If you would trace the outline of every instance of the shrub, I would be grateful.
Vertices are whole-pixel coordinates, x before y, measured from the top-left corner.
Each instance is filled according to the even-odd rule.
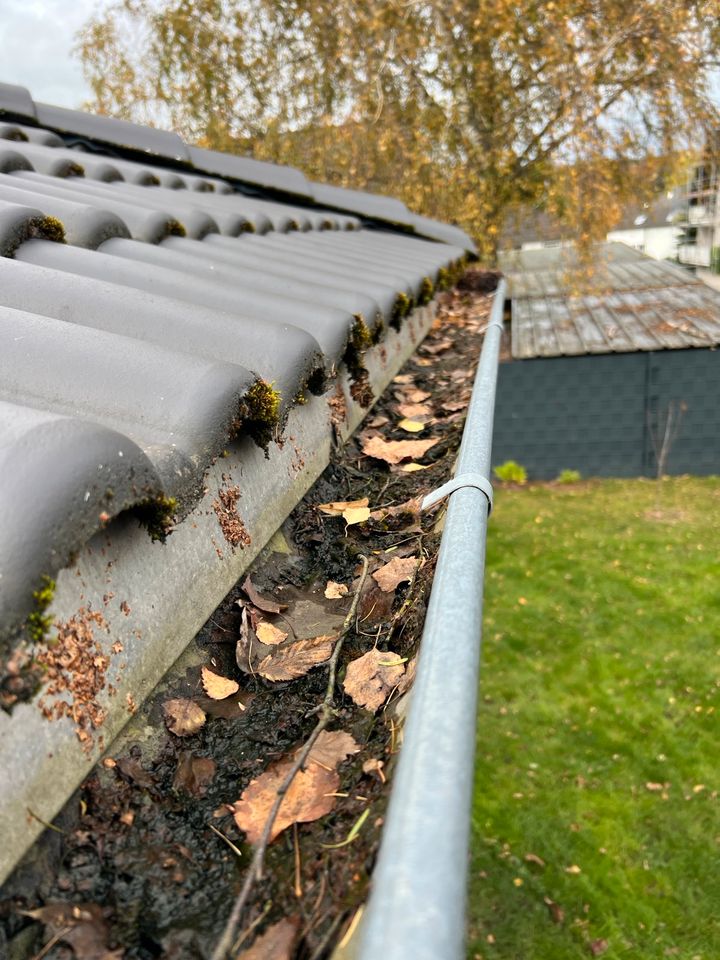
[[[562,484],[572,484],[577,483],[582,479],[580,471],[575,470],[565,469],[560,472],[557,478],[557,483]]]
[[[526,469],[513,460],[509,460],[504,463],[494,468],[494,474],[500,481],[509,483],[524,484],[527,482],[527,473]]]

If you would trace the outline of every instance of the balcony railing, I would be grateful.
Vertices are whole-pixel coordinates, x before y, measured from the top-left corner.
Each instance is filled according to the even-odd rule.
[[[678,246],[678,258],[680,262],[696,266],[700,266],[709,267],[711,259],[711,248],[708,246],[699,246],[695,244],[682,244]]]

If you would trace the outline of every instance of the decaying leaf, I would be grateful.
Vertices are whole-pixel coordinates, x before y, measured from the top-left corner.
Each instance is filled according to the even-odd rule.
[[[399,413],[404,417],[414,419],[425,416],[429,416],[433,413],[431,407],[426,404],[416,403],[399,403],[397,407]]]
[[[237,956],[237,960],[290,960],[298,937],[301,922],[299,917],[290,917],[282,919],[270,927],[262,934],[256,938],[252,945]]]
[[[413,472],[428,469],[428,465],[422,465],[415,462],[411,462],[406,464],[402,464],[399,468],[400,471],[405,472]]]
[[[406,431],[406,432],[417,433],[422,432],[425,428],[425,424],[419,421],[406,418],[404,418],[398,422],[398,427]]]
[[[195,733],[204,725],[206,718],[205,712],[192,700],[183,698],[166,700],[163,706],[166,723],[170,731],[178,736],[189,736]]]
[[[420,562],[417,558],[412,557],[406,558],[396,557],[374,572],[372,576],[383,592],[393,592],[401,582],[411,580]]]
[[[349,756],[361,751],[361,747],[350,734],[344,731],[322,731],[318,736],[311,750],[308,761],[313,761],[329,769],[334,769]]]
[[[58,941],[71,947],[77,960],[121,960],[124,951],[120,949],[110,950],[107,945],[109,930],[102,908],[96,904],[74,904],[61,902],[47,904],[35,910],[22,911],[25,915],[41,922]]]
[[[155,786],[155,781],[150,772],[144,769],[138,760],[130,756],[126,756],[117,760],[115,767],[125,778],[143,788],[150,789]]]
[[[184,790],[194,796],[202,796],[215,775],[216,769],[216,762],[210,758],[194,756],[191,752],[185,751],[180,755],[176,772],[173,783],[174,790]]]
[[[391,464],[396,464],[406,459],[411,459],[423,456],[429,449],[437,443],[438,439],[415,440],[387,441],[379,437],[369,437],[362,440],[362,450],[367,455]]]
[[[332,581],[328,581],[324,592],[324,596],[329,599],[337,599],[347,595],[349,591],[347,585]]]
[[[238,692],[239,688],[239,684],[233,680],[219,675],[215,673],[208,668],[203,666],[201,671],[202,685],[208,697],[215,700],[222,700]]]
[[[323,504],[318,505],[318,509],[323,513],[330,516],[340,516],[350,525],[366,521],[370,514],[368,497],[355,501],[341,501]]]
[[[413,403],[423,403],[431,397],[431,392],[421,390],[417,388],[409,388],[409,387],[402,390],[403,401]]]
[[[329,659],[332,653],[335,637],[331,636],[319,636],[314,638],[303,639],[287,644],[279,645],[258,664],[256,671],[260,676],[272,681],[291,680],[303,676],[313,667]]]
[[[605,953],[609,947],[609,942],[605,939],[596,939],[590,943],[590,952],[593,957],[598,957]]]
[[[329,813],[335,804],[335,797],[331,796],[338,791],[340,779],[336,771],[327,769],[319,764],[308,762],[306,768],[297,773],[283,799],[270,834],[270,842],[288,827],[297,822],[311,822]],[[244,831],[250,843],[257,844],[261,838],[268,815],[276,799],[277,793],[293,764],[293,759],[288,759],[273,766],[248,785],[241,797],[233,806],[233,814],[237,826]]]
[[[257,626],[256,633],[258,638],[262,643],[273,646],[281,643],[287,639],[288,633],[278,628],[272,624],[266,621],[260,621]]]
[[[357,705],[375,712],[384,702],[403,676],[405,669],[400,657],[391,651],[382,651],[374,649],[348,664],[345,680],[343,686],[345,691]]]
[[[376,775],[382,783],[386,783],[386,777],[383,771],[384,765],[384,761],[375,758],[371,758],[363,763],[363,772],[368,775]]]
[[[335,797],[340,781],[336,768],[347,757],[362,749],[350,734],[343,731],[322,731],[311,749],[304,767],[296,775],[281,804],[270,835],[270,842],[286,828],[296,822],[310,822],[328,813],[334,805]],[[234,818],[239,828],[245,832],[250,843],[256,844],[262,835],[266,820],[276,798],[277,791],[304,747],[300,745],[291,756],[271,767],[249,785],[233,808]]]
[[[562,924],[564,921],[564,910],[555,902],[550,897],[544,896],[544,902],[548,908],[549,913],[553,922],[557,924]]]
[[[266,598],[259,593],[254,586],[249,575],[242,584],[242,589],[245,593],[253,605],[264,612],[276,614],[287,608],[287,604],[282,604],[276,601]]]
[[[415,679],[417,663],[417,655],[406,664],[405,672],[401,678],[397,685],[397,693],[401,696],[407,692],[411,687]]]

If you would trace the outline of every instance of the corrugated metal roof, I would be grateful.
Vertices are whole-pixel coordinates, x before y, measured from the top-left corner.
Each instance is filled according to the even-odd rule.
[[[516,359],[701,347],[714,347],[720,343],[720,294],[672,262],[654,260],[629,247],[616,243],[599,245],[595,253],[592,277],[579,269],[574,248],[567,247],[515,252],[500,259],[508,277],[512,308],[511,353]]]
[[[86,178],[108,181],[123,179],[128,182],[143,183],[156,176],[165,187],[206,190],[214,181],[216,193],[220,188],[216,178],[228,178],[235,184],[245,184],[250,193],[275,194],[282,199],[295,199],[305,205],[305,219],[316,213],[312,208],[323,207],[356,215],[366,220],[402,226],[411,232],[442,242],[449,242],[471,253],[476,251],[474,243],[462,230],[413,213],[399,200],[362,191],[350,190],[310,182],[295,168],[188,145],[175,133],[116,119],[35,102],[24,87],[0,83],[0,137],[15,142],[26,140],[33,146],[57,148],[65,152],[51,156],[27,150],[24,156],[36,172],[57,176],[72,176],[73,170],[62,171],[62,164],[72,162],[82,164]],[[68,155],[65,146],[102,146],[111,157],[85,153],[80,156]],[[18,168],[9,147],[0,158],[0,170],[7,173]],[[147,163],[130,163],[145,158]],[[297,213],[295,219],[304,219]]]
[[[170,167],[70,149],[51,133],[29,137],[23,125],[0,124],[0,434],[0,635],[8,633],[26,617],[43,574],[51,576],[112,516],[147,503],[170,504],[180,517],[198,500],[206,470],[232,437],[248,432],[265,443],[275,426],[262,422],[262,401],[271,401],[267,385],[280,394],[279,424],[306,391],[321,392],[344,360],[361,376],[363,350],[390,326],[397,326],[413,302],[425,303],[446,269],[465,254],[462,247],[362,227],[359,219],[313,207],[301,207],[237,193],[227,183]],[[147,151],[176,153],[149,131]],[[38,119],[52,116],[37,104]]]

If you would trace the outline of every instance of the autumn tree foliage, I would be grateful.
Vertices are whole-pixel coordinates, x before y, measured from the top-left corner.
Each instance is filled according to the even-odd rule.
[[[711,89],[720,29],[720,1],[704,0],[398,0],[115,0],[87,23],[78,38],[78,52],[94,95],[89,107],[114,116],[171,126],[192,142],[298,166],[311,178],[401,196],[413,210],[458,223],[476,237],[483,251],[492,254],[503,212],[524,202],[539,205],[572,221],[583,235],[600,235],[614,219],[624,197],[642,195],[718,122]]]

